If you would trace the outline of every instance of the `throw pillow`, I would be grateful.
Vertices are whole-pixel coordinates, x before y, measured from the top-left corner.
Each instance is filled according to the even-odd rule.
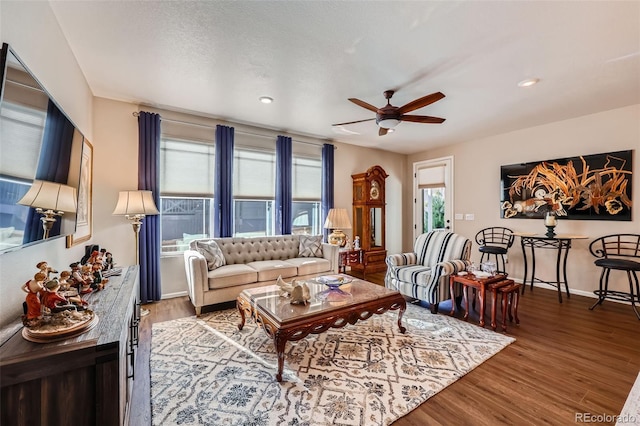
[[[322,244],[322,235],[310,236],[312,235],[300,235],[299,252],[299,257],[323,257]]]
[[[210,271],[222,266],[227,265],[223,254],[218,244],[212,240],[207,241],[196,241],[196,250],[202,254],[205,258],[207,262],[207,266]]]

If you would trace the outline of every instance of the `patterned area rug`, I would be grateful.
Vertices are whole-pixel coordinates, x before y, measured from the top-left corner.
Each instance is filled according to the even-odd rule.
[[[628,396],[624,406],[619,416],[617,417],[616,426],[629,425],[640,425],[640,372]]]
[[[297,342],[287,342],[283,383],[275,381],[277,363],[273,342],[250,318],[242,331],[237,328],[239,316],[236,310],[219,311],[206,315],[153,324],[152,345],[150,361],[152,414],[152,425],[389,425],[473,369],[511,343],[514,339],[442,314],[434,315],[424,308],[409,305],[403,319],[408,332],[402,335],[397,328],[397,311],[388,312],[340,329],[333,329],[318,335],[311,335]]]

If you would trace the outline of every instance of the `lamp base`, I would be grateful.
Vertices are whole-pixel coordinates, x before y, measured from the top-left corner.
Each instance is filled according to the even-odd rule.
[[[545,227],[547,228],[546,236],[550,238],[552,238],[556,235],[554,231],[555,226],[549,226]]]
[[[346,245],[346,241],[347,237],[342,230],[336,229],[334,229],[332,233],[328,235],[328,243],[334,245],[340,245],[338,246],[343,247]]]

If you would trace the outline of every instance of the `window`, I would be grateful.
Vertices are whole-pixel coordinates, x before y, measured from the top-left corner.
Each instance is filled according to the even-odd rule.
[[[168,119],[162,121],[160,161],[160,197],[162,253],[185,251],[193,239],[211,237],[213,233],[215,151],[213,127],[208,125],[195,125]],[[266,236],[275,234],[275,216],[276,138],[272,136],[235,131],[233,185],[233,236]],[[322,230],[321,205],[322,164],[321,145],[294,141],[292,145],[292,232],[296,234],[320,234]]]
[[[274,226],[273,208],[275,200],[275,141],[271,141],[271,149],[252,146],[236,146],[234,152],[234,184],[233,188],[234,200],[234,236],[265,236],[274,234]]]
[[[0,137],[7,148],[0,155],[0,168],[4,173],[0,178],[0,249],[8,248],[22,244],[24,231],[30,207],[16,204],[30,188],[33,182],[34,175],[30,174],[36,170],[40,152],[46,117],[46,102],[43,109],[18,104],[7,100],[3,105],[0,118]]]
[[[321,147],[307,144],[293,143],[292,173],[292,234],[300,234],[317,235],[322,232],[322,220],[320,216],[322,171]]]
[[[160,179],[161,197],[160,197],[162,253],[181,252],[189,248],[189,243],[195,238],[205,238],[211,235],[213,217],[212,213],[213,199],[214,159],[215,150],[213,143],[207,143],[163,137],[161,141],[160,162]]]

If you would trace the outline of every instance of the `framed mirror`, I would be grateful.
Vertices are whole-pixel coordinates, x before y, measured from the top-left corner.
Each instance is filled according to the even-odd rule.
[[[84,137],[10,47],[3,43],[0,59],[1,80],[0,93],[0,253],[42,241],[45,234],[42,217],[35,207],[51,208],[34,202],[29,204],[24,198],[36,181],[56,184],[62,189],[76,188],[74,201],[77,206],[77,190],[80,178],[80,166]],[[57,216],[49,233],[48,238],[73,234],[76,228],[76,214],[71,207],[63,207],[55,201],[56,211],[67,211],[61,216]]]

